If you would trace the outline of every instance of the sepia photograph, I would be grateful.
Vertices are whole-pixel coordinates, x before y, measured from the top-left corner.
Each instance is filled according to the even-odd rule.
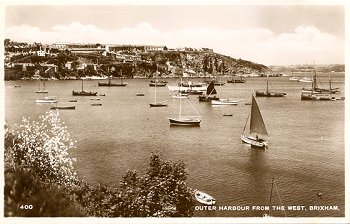
[[[348,78],[346,74],[349,38],[349,6],[345,0],[333,1],[202,1],[136,1],[84,2],[6,1],[1,3],[2,17],[2,102],[3,139],[2,208],[1,223],[287,223],[349,223],[349,193],[346,189],[349,178],[346,132],[348,132],[346,110]]]

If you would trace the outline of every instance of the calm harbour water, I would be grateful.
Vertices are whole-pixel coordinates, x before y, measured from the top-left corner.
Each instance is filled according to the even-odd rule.
[[[129,169],[143,172],[148,165],[151,152],[158,152],[166,159],[185,162],[188,170],[188,186],[206,192],[216,198],[217,206],[246,206],[269,205],[272,175],[274,176],[283,205],[302,205],[306,206],[319,205],[335,205],[339,207],[339,211],[286,211],[288,217],[335,217],[344,216],[345,195],[344,178],[344,101],[327,101],[309,102],[300,100],[301,88],[312,84],[288,81],[288,77],[270,78],[270,89],[287,92],[286,98],[256,98],[270,136],[270,147],[265,150],[252,149],[241,142],[240,137],[250,109],[244,102],[249,102],[254,89],[265,89],[266,78],[248,78],[245,84],[227,84],[221,87],[216,87],[222,97],[233,97],[242,101],[236,106],[224,106],[214,107],[210,104],[198,101],[197,96],[190,96],[190,103],[184,102],[182,112],[194,114],[192,107],[201,115],[202,122],[200,127],[171,127],[167,118],[178,115],[178,101],[170,98],[167,87],[157,87],[158,100],[168,100],[169,106],[162,108],[150,108],[148,104],[154,100],[154,88],[148,86],[149,79],[123,80],[130,84],[125,87],[97,87],[97,80],[84,81],[84,89],[88,91],[96,91],[107,94],[100,97],[103,105],[99,107],[92,107],[90,97],[73,97],[71,91],[81,89],[81,81],[47,81],[46,85],[50,95],[58,95],[61,103],[67,105],[76,105],[76,110],[60,111],[61,119],[66,124],[73,139],[77,141],[76,150],[70,152],[77,160],[75,167],[79,176],[94,184],[101,183],[118,184],[123,174]],[[33,81],[5,82],[5,119],[13,128],[15,123],[19,124],[23,116],[34,119],[50,110],[50,105],[34,103],[41,95],[34,92],[38,89],[38,83]],[[227,217],[261,217],[265,211],[255,211],[251,210],[245,211],[196,211],[194,216]],[[333,86],[341,88],[342,92],[336,96],[344,96],[344,74],[332,73]],[[319,78],[324,81],[323,86],[327,88],[328,74],[319,74]],[[276,190],[271,205],[280,205]],[[272,216],[283,216],[283,212],[273,212]],[[233,113],[233,117],[224,117],[223,113]],[[136,96],[136,92],[144,92],[145,96]],[[174,84],[176,79],[169,79],[169,84]],[[68,103],[72,99],[77,99],[77,103]],[[14,88],[14,85],[21,85],[21,88]],[[322,197],[317,196],[322,191]]]

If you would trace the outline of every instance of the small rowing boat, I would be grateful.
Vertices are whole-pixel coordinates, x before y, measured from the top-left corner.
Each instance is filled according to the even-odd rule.
[[[195,197],[197,201],[203,204],[210,205],[214,205],[216,201],[213,197],[208,194],[205,193],[198,190],[195,190],[194,193],[195,193]]]

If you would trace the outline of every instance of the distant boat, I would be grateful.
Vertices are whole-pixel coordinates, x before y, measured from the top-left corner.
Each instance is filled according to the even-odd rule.
[[[242,133],[241,136],[242,141],[246,143],[251,145],[251,147],[263,148],[267,148],[268,144],[267,140],[263,139],[262,136],[268,136],[268,134],[261,114],[258,105],[254,96],[252,96],[252,103],[250,115],[249,115],[246,122]],[[245,131],[248,121],[248,120],[250,116],[250,128],[249,133],[245,133]]]
[[[102,106],[102,103],[92,103],[91,106]]]
[[[238,101],[230,98],[219,98],[219,100],[212,100],[211,103],[213,105],[238,105]]]
[[[311,83],[314,81],[310,78],[308,77],[303,77],[303,78],[298,80],[298,82]]]
[[[99,102],[100,98],[91,98],[91,100],[98,100]]]
[[[174,99],[181,99],[179,98],[184,99],[189,98],[189,93],[184,93],[178,92],[177,94],[170,96]]]
[[[302,93],[301,96],[301,100],[316,101],[329,101],[334,100],[336,99],[326,94],[312,93]]]
[[[193,126],[199,126],[201,122],[200,117],[201,116],[183,116],[182,113],[182,98],[179,98],[179,116],[175,118],[169,118],[170,124],[171,125],[176,125]]]
[[[75,110],[75,107],[77,106],[52,106],[51,109],[54,110]]]
[[[208,194],[198,190],[195,190],[194,193],[196,200],[201,203],[207,205],[213,205],[217,202],[216,201],[213,197]]]
[[[290,81],[298,81],[298,77],[294,77],[293,71],[292,73],[292,77],[289,78]]]
[[[136,93],[136,96],[144,96],[146,94],[142,93]]]
[[[257,97],[283,97],[287,94],[286,93],[278,92],[271,92],[269,91],[269,87],[268,76],[266,76],[266,91],[255,91],[256,98]]]
[[[22,87],[21,85],[16,85],[14,86],[15,88]]]
[[[154,87],[163,87],[167,85],[167,81],[163,80],[161,80],[155,79],[157,80],[152,80],[149,82],[149,86]]]
[[[74,96],[96,96],[97,94],[97,92],[90,92],[92,91],[88,92],[84,91],[83,86],[83,78],[82,80],[82,90],[80,91],[74,91],[73,89],[72,94]]]
[[[235,75],[234,74],[233,78],[227,80],[227,83],[244,83],[247,81],[243,79],[241,75],[240,78],[241,79],[235,79]]]
[[[212,82],[214,83],[214,86],[222,86],[226,84],[227,83],[223,82],[216,80],[209,80],[205,82],[208,84]]]
[[[45,96],[41,98],[36,100],[36,103],[57,103],[58,101],[56,96]]]
[[[117,84],[111,82],[111,80],[109,76],[108,78],[108,82],[107,83],[105,82],[98,82],[98,86],[105,86],[109,87],[113,86],[117,86]]]
[[[181,81],[182,82],[175,84],[177,85],[169,85],[167,86],[169,91],[172,92],[177,91],[181,92],[197,94],[195,93],[201,93],[205,92],[207,88],[207,84],[205,83],[196,83],[192,81],[183,82]]]
[[[312,79],[312,84],[311,88],[302,88],[302,93],[312,93],[329,94],[335,94],[340,93],[340,89],[338,88],[332,88],[330,75],[329,78],[329,89],[323,88],[318,87],[317,79],[317,75],[315,70],[314,69],[313,81]]]
[[[45,79],[43,79],[42,86],[42,88],[40,83],[42,82],[39,82],[39,86],[37,91],[35,92],[38,93],[48,93],[48,90],[46,88]]]
[[[150,103],[149,104],[150,107],[164,107],[168,106],[167,101],[157,101],[157,88],[155,87],[157,87],[155,84],[154,89],[154,94],[155,92],[154,98],[154,102]]]
[[[206,94],[205,94],[198,96],[199,101],[202,102],[211,102],[213,100],[219,100],[220,98],[216,96],[217,92],[214,85],[214,84],[213,80],[208,86],[206,90]]]

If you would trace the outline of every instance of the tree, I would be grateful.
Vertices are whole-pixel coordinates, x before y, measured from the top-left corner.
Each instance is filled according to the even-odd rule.
[[[38,179],[44,182],[53,182],[59,185],[72,185],[77,178],[73,168],[74,158],[68,158],[68,151],[75,148],[74,143],[71,139],[66,126],[60,121],[58,111],[51,111],[39,117],[40,122],[31,121],[25,118],[22,119],[23,124],[19,126],[19,130],[15,135],[14,143],[12,147],[7,147],[5,150],[5,154],[11,156],[14,162],[11,166],[25,170],[30,169]]]
[[[165,217],[187,217],[192,216],[193,213],[194,203],[191,191],[186,185],[187,173],[184,163],[178,162],[164,161],[160,159],[159,155],[151,154],[149,169],[146,174],[142,176],[138,175],[136,171],[129,171],[123,176],[123,180],[121,181],[122,195],[123,202],[121,206],[122,214],[124,216],[140,216],[144,217],[148,216]]]

